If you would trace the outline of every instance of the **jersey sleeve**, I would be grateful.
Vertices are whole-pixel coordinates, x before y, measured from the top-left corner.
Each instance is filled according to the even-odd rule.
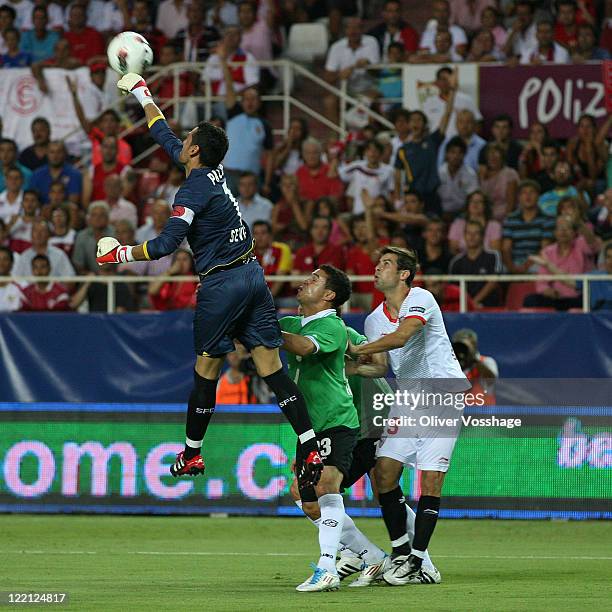
[[[307,327],[310,327],[303,335],[311,340],[315,346],[315,353],[330,353],[340,349],[346,349],[348,338],[346,328],[342,322],[336,319],[329,317],[325,317],[317,320]]]
[[[352,328],[347,326],[348,337],[351,343],[356,346],[367,342],[367,338],[365,335],[361,334]]]
[[[376,324],[376,319],[374,313],[372,313],[366,318],[364,326],[364,332],[368,342],[373,342],[377,340],[382,337],[382,335]]]
[[[286,316],[279,319],[279,324],[282,331],[290,332],[291,328],[292,328],[295,321],[299,319],[299,317],[293,316]]]
[[[427,292],[420,292],[411,298],[410,296],[404,301],[400,309],[398,318],[400,323],[406,319],[415,318],[419,319],[424,326],[429,320],[438,307],[436,302],[431,293]]]
[[[179,159],[180,154],[182,150],[183,144],[170,128],[165,119],[161,118],[159,119],[153,119],[154,123],[150,124],[150,134],[154,139],[166,152],[175,164],[182,165]]]
[[[155,238],[143,244],[145,255],[150,260],[156,260],[172,253],[179,247],[186,235],[193,220],[195,213],[193,209],[180,204],[175,203],[172,208],[172,213],[161,233]]]

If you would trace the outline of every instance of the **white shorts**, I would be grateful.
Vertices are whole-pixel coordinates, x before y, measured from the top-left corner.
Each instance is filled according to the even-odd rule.
[[[407,465],[413,465],[419,470],[447,472],[457,438],[426,438],[402,437],[398,435],[385,435],[380,440],[375,457],[389,457]]]

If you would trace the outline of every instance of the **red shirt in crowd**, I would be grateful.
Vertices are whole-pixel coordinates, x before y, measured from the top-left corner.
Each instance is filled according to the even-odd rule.
[[[87,64],[88,60],[98,55],[104,55],[106,50],[103,36],[96,30],[90,27],[86,27],[79,33],[68,31],[64,32],[64,38],[69,41],[70,49],[70,54],[84,64]]]
[[[348,274],[361,275],[374,275],[376,264],[372,259],[369,253],[359,245],[354,245],[346,252],[347,270]],[[377,305],[383,300],[384,295],[374,287],[374,282],[359,281],[353,283],[352,289],[356,293],[371,293],[373,296],[373,304]]]
[[[321,164],[313,176],[311,169],[302,164],[296,171],[296,175],[298,182],[300,198],[304,200],[316,200],[323,197],[334,197],[339,198],[342,196],[344,187],[342,181],[338,178],[328,178],[329,165],[325,164]]]
[[[196,301],[196,291],[197,283],[193,282],[168,282],[163,284],[158,294],[149,296],[152,306],[157,310],[170,310],[194,308]]]
[[[92,158],[91,162],[94,167],[98,164],[102,163],[101,142],[106,135],[98,127],[93,127],[88,135],[92,144]],[[129,165],[132,159],[132,150],[127,141],[121,138],[117,138],[117,160],[125,165]]]
[[[327,244],[324,249],[316,256],[314,246],[312,243],[299,249],[296,253],[294,258],[293,269],[303,273],[309,273],[317,269],[323,264],[330,264],[342,270],[345,268],[345,261],[343,249]]]
[[[568,49],[571,50],[575,48],[577,44],[577,28],[574,28],[574,32],[569,32],[564,25],[556,22],[554,32],[554,40]]]
[[[50,283],[44,291],[40,291],[36,284],[28,285],[23,291],[24,298],[21,309],[25,311],[65,311],[70,310],[68,291],[65,286],[59,283]]]
[[[106,197],[106,193],[104,187],[104,182],[107,177],[113,175],[120,175],[126,165],[119,160],[111,170],[106,171],[102,163],[99,163],[94,166],[92,177],[92,201],[99,200],[104,200]]]

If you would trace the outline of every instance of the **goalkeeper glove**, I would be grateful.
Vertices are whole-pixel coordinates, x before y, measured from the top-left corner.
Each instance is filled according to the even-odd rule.
[[[118,81],[117,86],[124,96],[131,93],[135,96],[143,108],[149,104],[153,104],[154,101],[143,77],[135,73],[127,73]]]
[[[115,239],[111,237],[104,237],[99,240],[97,246],[97,255],[96,260],[99,265],[110,264],[125,263],[135,261],[134,257],[132,255],[132,246],[123,246]]]

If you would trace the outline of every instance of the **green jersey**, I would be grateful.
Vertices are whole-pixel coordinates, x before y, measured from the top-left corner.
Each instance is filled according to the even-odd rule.
[[[342,321],[333,310],[326,310],[309,317],[282,317],[279,322],[283,331],[307,337],[312,341],[316,348],[316,352],[303,357],[288,353],[288,365],[289,373],[304,395],[314,431],[318,432],[334,427],[343,426],[353,429],[359,428],[359,422],[348,382],[345,373],[344,358],[348,342],[347,329]]]

